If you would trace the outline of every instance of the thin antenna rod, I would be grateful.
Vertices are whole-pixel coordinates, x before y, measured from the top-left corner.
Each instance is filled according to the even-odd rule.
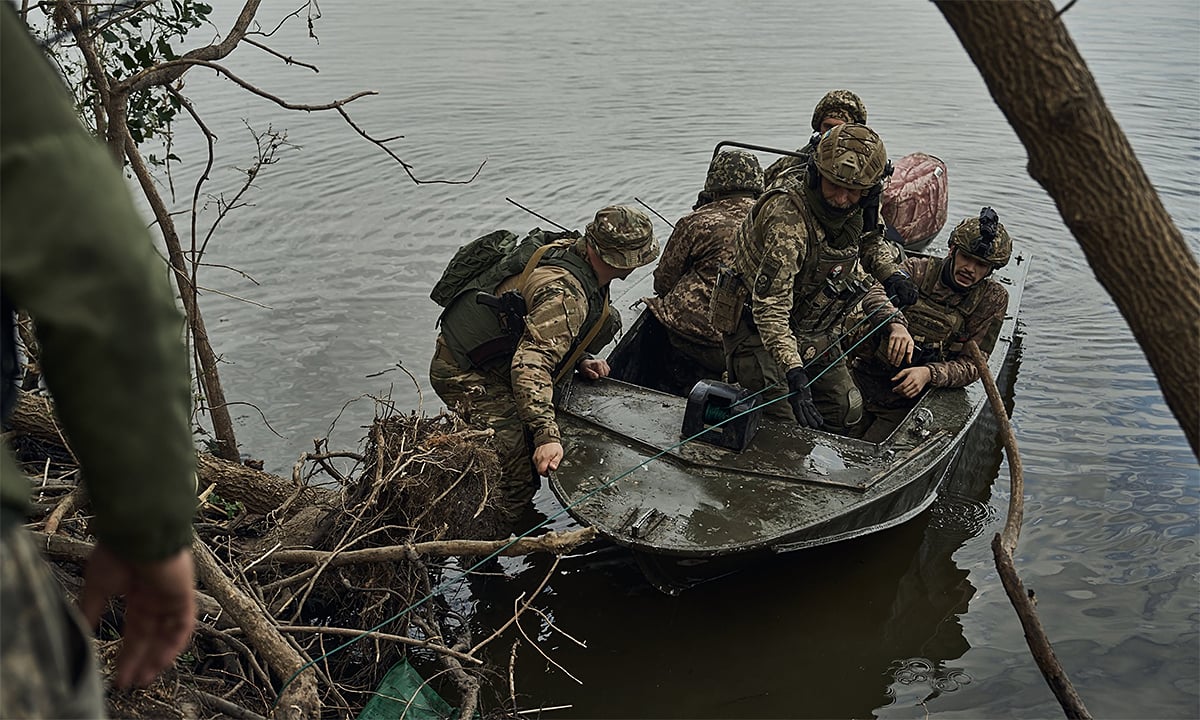
[[[510,198],[506,197],[505,200],[528,213],[546,222],[551,224],[565,232],[570,232],[569,229],[551,220]]]

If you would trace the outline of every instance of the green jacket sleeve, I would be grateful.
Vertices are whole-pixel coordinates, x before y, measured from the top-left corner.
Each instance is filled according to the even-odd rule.
[[[195,501],[195,453],[190,430],[190,381],[181,320],[165,271],[112,157],[79,123],[66,90],[7,2],[0,11],[0,255],[0,290],[33,317],[42,349],[42,369],[65,431],[79,461],[95,514],[94,532],[119,555],[131,560],[158,560],[189,544]],[[4,457],[5,500],[10,500],[15,465]]]

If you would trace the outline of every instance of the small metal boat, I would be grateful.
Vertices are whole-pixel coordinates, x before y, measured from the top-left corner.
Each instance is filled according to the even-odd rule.
[[[928,391],[888,439],[877,444],[802,427],[762,415],[745,450],[730,449],[682,434],[689,399],[663,390],[665,333],[652,314],[644,310],[608,356],[612,376],[597,382],[573,382],[560,397],[558,415],[566,452],[562,464],[549,478],[552,491],[574,519],[614,543],[633,550],[651,583],[671,594],[690,584],[679,580],[678,568],[710,563],[719,568],[765,555],[793,551],[855,538],[903,523],[928,508],[961,450],[965,436],[987,402],[982,381],[960,388]],[[993,276],[1007,288],[1010,306],[988,366],[998,376],[1013,342],[1028,260],[1020,255]],[[623,295],[628,298],[648,293],[646,277]],[[723,431],[716,421],[703,432]]]

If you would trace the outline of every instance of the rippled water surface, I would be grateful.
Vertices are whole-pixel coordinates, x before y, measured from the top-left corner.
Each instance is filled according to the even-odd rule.
[[[236,401],[242,448],[281,474],[335,423],[330,446],[354,449],[374,412],[368,395],[389,394],[400,407],[441,407],[425,381],[438,309],[427,294],[450,254],[463,242],[499,226],[522,231],[543,223],[504,201],[507,196],[566,226],[581,227],[600,205],[641,199],[672,220],[687,212],[718,140],[795,147],[805,139],[811,108],[827,89],[846,86],[860,93],[893,158],[917,150],[937,155],[949,164],[951,222],[991,204],[1032,264],[1025,291],[1019,352],[1004,383],[1025,470],[1025,522],[1016,562],[1058,655],[1090,711],[1099,718],[1195,718],[1200,711],[1197,463],[1118,311],[1093,276],[1050,199],[1025,173],[1026,153],[934,4],[896,0],[818,6],[790,3],[385,2],[323,3],[317,43],[293,32],[274,39],[275,48],[321,67],[318,75],[243,46],[229,62],[236,74],[293,103],[320,104],[366,89],[380,92],[347,106],[357,124],[389,143],[421,179],[465,180],[483,165],[473,183],[413,185],[399,164],[359,136],[334,113],[288,113],[198,69],[188,75],[187,90],[220,138],[212,191],[235,189],[252,147],[246,126],[285,128],[296,147],[263,172],[250,201],[226,220],[207,258],[245,273],[209,268],[201,284],[260,305],[210,293],[203,304],[229,398]],[[527,631],[562,670],[524,646],[515,673],[524,706],[569,706],[546,717],[1060,717],[994,569],[989,544],[1008,506],[1008,471],[991,421],[982,423],[937,505],[911,523],[878,535],[789,557],[671,598],[653,591],[621,556],[569,562],[540,599],[548,619],[586,647],[529,618]],[[1064,15],[1067,26],[1161,196],[1195,253],[1200,232],[1200,8],[1194,0],[1081,0]],[[535,586],[543,561],[509,566],[517,579],[474,589],[481,622],[510,614],[512,597]],[[175,150],[186,159],[175,186],[202,161],[201,145],[181,125]],[[293,8],[270,1],[258,16],[267,24]],[[547,517],[560,511],[545,491],[536,502]],[[394,365],[399,362],[415,376],[424,395]]]

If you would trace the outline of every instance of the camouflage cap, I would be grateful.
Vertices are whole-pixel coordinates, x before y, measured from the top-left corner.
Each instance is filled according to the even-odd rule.
[[[867,124],[867,111],[861,99],[854,93],[848,90],[837,89],[827,92],[814,108],[811,124],[813,131],[819,131],[822,121],[827,117],[835,117],[847,123]]]
[[[743,150],[724,150],[715,156],[710,163],[704,188],[707,193],[727,193],[743,191],[761,194],[764,190],[764,173],[758,158],[751,153]]]
[[[640,267],[655,260],[659,252],[659,243],[653,235],[652,225],[649,217],[639,210],[629,206],[616,205],[606,207],[597,212],[593,221],[587,225],[584,237],[596,250],[604,261],[616,269],[629,269]]]

